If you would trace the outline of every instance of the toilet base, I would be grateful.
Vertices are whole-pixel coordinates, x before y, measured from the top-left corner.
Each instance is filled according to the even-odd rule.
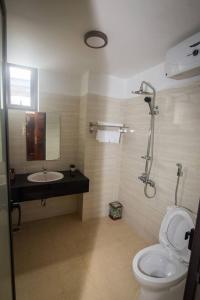
[[[185,280],[184,280],[178,284],[172,287],[172,288],[160,290],[155,290],[143,287],[140,289],[139,296],[138,300],[178,300],[182,300],[183,298],[184,291],[185,285]]]

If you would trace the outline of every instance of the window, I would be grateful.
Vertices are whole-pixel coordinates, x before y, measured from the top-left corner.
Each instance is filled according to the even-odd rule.
[[[8,64],[8,108],[11,108],[27,110],[33,110],[33,111],[37,110],[38,94],[37,85],[38,87],[37,80],[38,76],[37,75],[37,69],[26,67],[24,67],[16,65]]]

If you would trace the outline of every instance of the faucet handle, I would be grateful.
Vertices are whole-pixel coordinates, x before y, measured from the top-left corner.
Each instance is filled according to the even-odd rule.
[[[45,175],[47,173],[47,169],[44,167],[43,166],[42,170]]]
[[[145,156],[141,156],[141,158],[147,160],[151,160],[151,157],[146,155]]]

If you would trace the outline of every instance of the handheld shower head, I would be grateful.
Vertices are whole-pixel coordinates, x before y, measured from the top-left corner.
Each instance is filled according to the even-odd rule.
[[[181,163],[177,163],[176,165],[178,168],[182,168],[182,164]]]
[[[150,103],[151,103],[151,97],[145,97],[144,100],[145,102]]]
[[[148,103],[150,110],[150,114],[153,115],[154,114],[153,109],[152,102],[150,101],[152,101],[151,97],[146,97],[145,96],[144,101]]]
[[[183,175],[182,168],[182,164],[181,163],[177,163],[176,166],[178,167],[177,176],[182,176]]]

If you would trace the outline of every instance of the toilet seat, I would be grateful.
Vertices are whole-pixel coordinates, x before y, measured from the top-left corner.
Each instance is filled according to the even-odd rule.
[[[133,264],[132,265],[134,273],[140,284],[145,286],[152,287],[156,287],[157,289],[161,289],[169,287],[174,285],[181,281],[186,275],[187,271],[187,265],[181,262],[174,257],[160,244],[157,244],[143,249],[137,253],[133,260]]]
[[[191,217],[185,209],[174,207],[169,207],[160,227],[159,238],[160,243],[143,249],[135,255],[132,265],[135,276],[142,286],[157,290],[169,288],[179,283],[186,277],[190,255],[190,250],[188,250],[188,240],[185,240],[185,233],[193,228],[194,224]]]
[[[166,256],[163,250],[163,253],[157,253],[154,251],[150,251],[144,255],[140,258],[138,266],[141,272],[143,272],[145,275],[150,276],[156,278],[167,278],[174,275],[176,273],[176,269],[177,269],[172,259],[169,258],[166,252]]]

